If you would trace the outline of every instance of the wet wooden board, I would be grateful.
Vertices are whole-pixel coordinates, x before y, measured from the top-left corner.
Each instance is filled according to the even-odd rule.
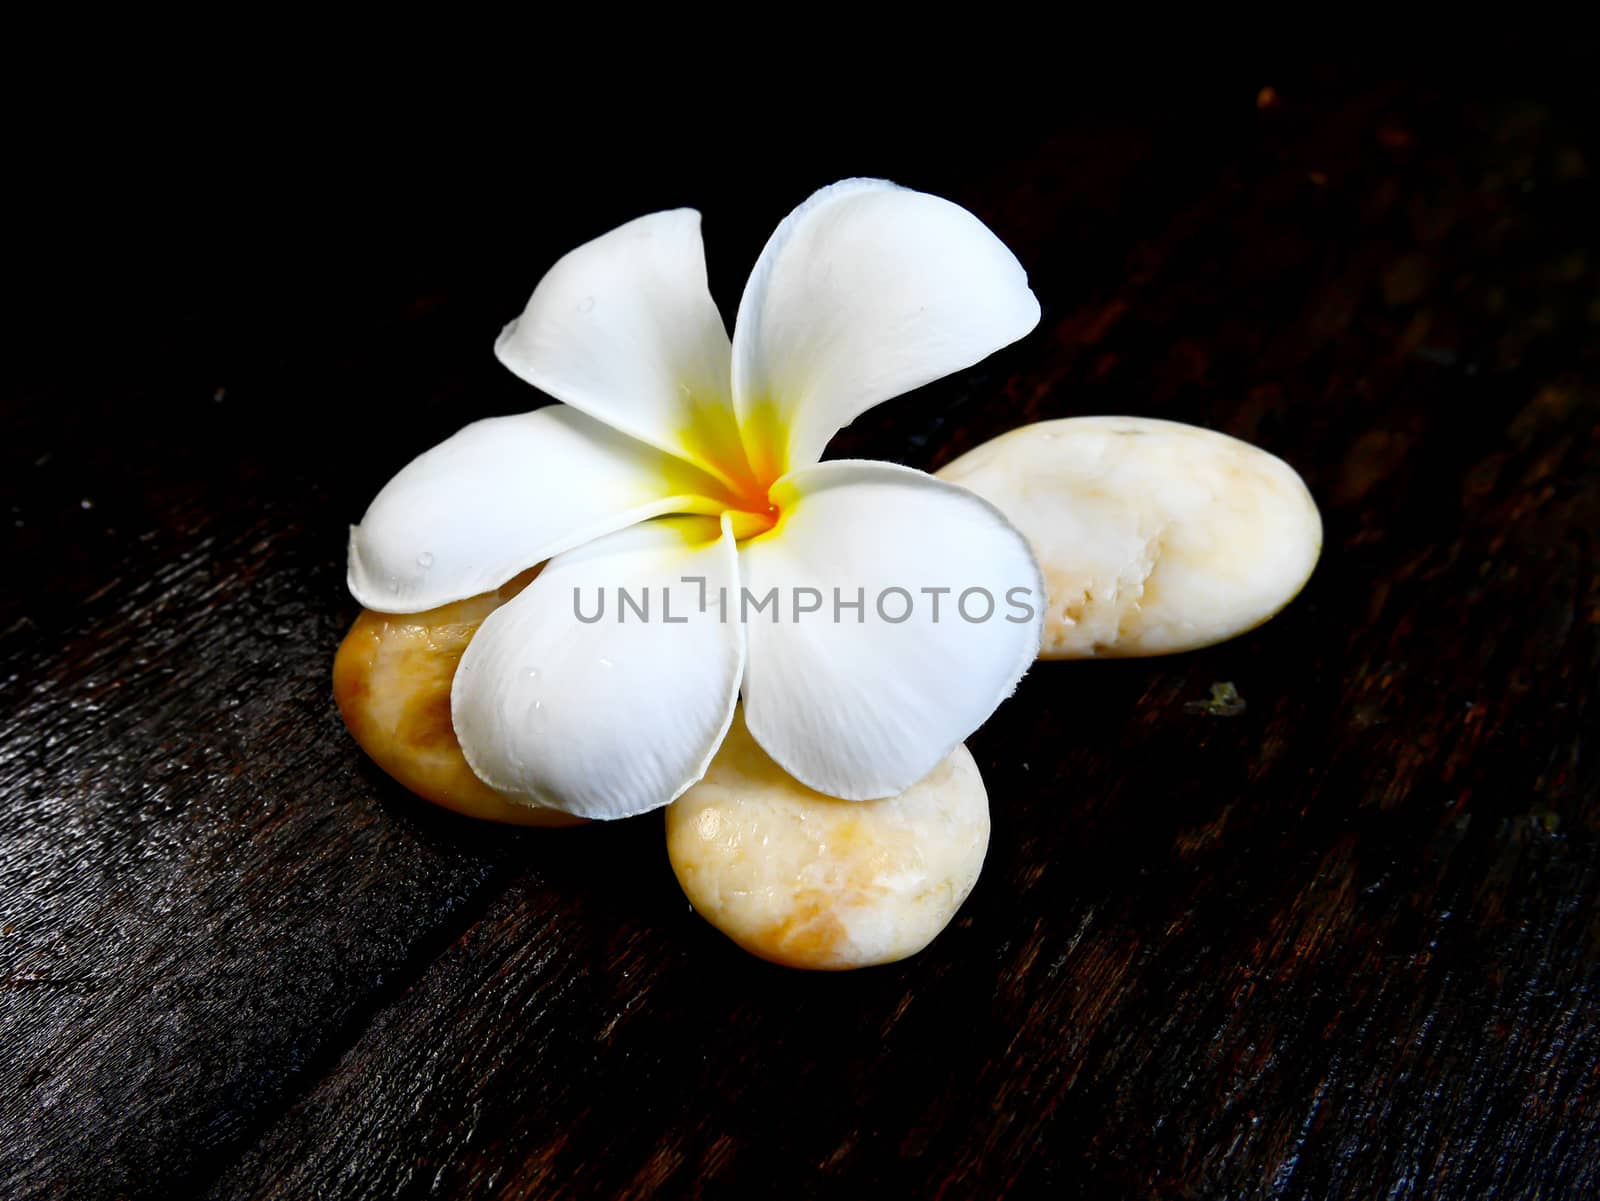
[[[0,477],[8,583],[0,603],[0,1193],[7,1197],[1332,1197],[1582,1196],[1600,1188],[1600,706],[1600,303],[1595,130],[1564,96],[1330,83],[1258,97],[1260,80],[1184,106],[1104,115],[1065,105],[1008,137],[897,147],[875,166],[871,140],[815,146],[767,179],[599,174],[511,247],[474,228],[393,248],[447,193],[439,184],[365,234],[353,199],[208,267],[201,251],[94,347],[45,331],[8,386]],[[765,231],[815,183],[877,169],[969,204],[1017,250],[1046,309],[1038,332],[984,365],[873,411],[832,449],[933,467],[1023,420],[1124,412],[1207,424],[1260,444],[1299,468],[1324,508],[1327,549],[1307,592],[1276,621],[1230,644],[1167,660],[1042,665],[971,743],[992,795],[995,835],[979,888],[945,936],[909,963],[845,976],[803,976],[748,959],[691,914],[666,865],[659,817],[567,832],[488,829],[417,804],[364,762],[333,714],[327,669],[355,607],[342,590],[345,526],[395,467],[467,419],[532,403],[488,355],[491,337],[554,255],[631,214],[686,201],[704,207],[714,288],[729,310]],[[1198,705],[1226,681],[1247,707],[1226,717]],[[540,201],[483,190],[493,217]]]

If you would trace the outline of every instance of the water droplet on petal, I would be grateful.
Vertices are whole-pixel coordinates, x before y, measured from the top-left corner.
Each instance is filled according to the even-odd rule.
[[[578,305],[578,311],[585,313],[592,311],[595,305],[595,297],[591,295],[583,298]]]
[[[417,565],[424,570],[431,568],[434,562],[434,555],[430,552],[423,552],[417,556]]]
[[[607,658],[603,657],[599,657],[598,662],[601,666],[609,669],[614,666],[613,662]]]

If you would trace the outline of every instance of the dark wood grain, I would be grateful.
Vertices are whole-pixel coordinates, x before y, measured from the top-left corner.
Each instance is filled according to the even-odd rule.
[[[838,438],[833,450],[933,467],[1023,420],[1127,412],[1209,424],[1263,445],[1301,470],[1324,509],[1327,548],[1307,592],[1270,625],[1224,646],[1165,660],[1042,665],[971,743],[992,795],[994,832],[983,880],[951,929],[913,961],[845,976],[797,975],[745,957],[691,914],[666,865],[659,816],[574,831],[489,830],[413,802],[363,761],[332,713],[327,669],[354,606],[342,592],[344,525],[397,464],[469,417],[527,407],[530,395],[489,361],[487,341],[549,257],[621,216],[680,199],[702,202],[718,300],[730,305],[762,234],[809,185],[863,168],[863,145],[813,149],[787,174],[679,197],[680,179],[572,201],[504,262],[423,249],[417,272],[294,288],[303,260],[260,270],[266,297],[232,283],[221,316],[174,283],[169,322],[11,396],[0,470],[12,580],[1,605],[0,1192],[9,1197],[997,1197],[1580,1197],[1600,1190],[1600,545],[1600,159],[1590,113],[1562,83],[1495,90],[1327,80],[1256,102],[1256,81],[1174,111],[1069,112],[963,155],[904,145],[888,169],[972,206],[1018,251],[1046,308],[1039,332],[984,365],[876,410]],[[1247,704],[1230,717],[1194,705],[1226,680]]]

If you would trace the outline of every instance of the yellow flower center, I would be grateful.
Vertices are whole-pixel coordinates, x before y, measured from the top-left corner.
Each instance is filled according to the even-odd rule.
[[[742,470],[725,484],[720,497],[712,498],[719,515],[728,515],[735,540],[740,543],[767,533],[776,528],[781,518],[781,509],[771,496],[771,480],[765,480],[757,476],[741,463]]]
[[[732,532],[737,542],[741,542],[768,532],[776,527],[781,513],[777,506],[769,504],[764,510],[740,509],[728,510]]]
[[[728,514],[736,541],[741,542],[772,532],[780,523],[781,511],[770,495],[771,486],[787,471],[786,432],[771,402],[755,406],[748,421],[741,423],[731,420],[725,407],[708,402],[694,406],[690,425],[682,431],[683,443],[697,461],[715,476],[719,484],[718,495],[706,497],[707,510]]]

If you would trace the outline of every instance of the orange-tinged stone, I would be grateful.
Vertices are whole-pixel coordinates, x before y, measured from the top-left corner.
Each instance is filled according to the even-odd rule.
[[[976,764],[961,745],[921,781],[898,796],[874,801],[843,801],[817,794],[789,776],[756,744],[746,728],[741,710],[705,777],[666,809],[668,856],[682,888],[696,910],[742,948],[762,958],[796,968],[841,970],[897,961],[921,950],[948,924],[977,881],[990,832],[987,798]]]
[[[523,588],[536,572],[530,570],[498,590],[416,614],[388,614],[364,609],[339,647],[333,667],[333,692],[341,717],[360,746],[387,774],[420,797],[470,817],[522,825],[561,826],[580,824],[582,820],[552,809],[512,801],[493,790],[473,773],[462,754],[451,719],[450,687],[460,658],[485,617]]]

